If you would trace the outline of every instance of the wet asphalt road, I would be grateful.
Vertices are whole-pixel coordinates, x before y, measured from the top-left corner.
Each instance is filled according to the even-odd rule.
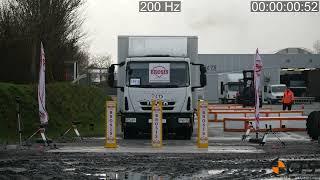
[[[20,150],[2,150],[0,154],[0,179],[135,179],[229,179],[266,179],[282,177],[295,178],[319,179],[320,175],[320,145],[316,142],[311,142],[308,138],[302,139],[304,133],[292,133],[280,134],[286,145],[285,148],[273,138],[264,147],[239,140],[233,140],[234,134],[219,138],[210,140],[208,149],[204,150],[199,150],[195,145],[195,138],[189,141],[185,140],[169,140],[165,141],[161,152],[155,151],[151,146],[149,140],[125,140],[119,139],[119,146],[118,150],[108,150],[103,147],[104,139],[100,138],[85,139],[83,143],[79,141],[64,143],[56,143],[57,148],[46,148],[41,145],[35,144],[31,147]],[[283,160],[289,170],[283,174],[279,175],[272,174],[272,161],[277,158]],[[223,152],[220,148],[227,151],[231,149],[235,149],[240,151]],[[296,137],[298,141],[293,141],[291,137]],[[241,151],[245,149],[253,150],[255,151]]]
[[[160,150],[155,150],[151,147],[150,140],[145,139],[135,140],[123,140],[119,135],[118,140],[119,149],[115,150],[108,150],[103,147],[104,142],[104,138],[87,138],[82,142],[78,140],[73,141],[69,140],[65,142],[55,142],[57,148],[46,148],[39,144],[34,144],[30,147],[25,147],[21,150],[10,150],[0,146],[0,179],[119,179],[198,179],[276,179],[280,178],[309,179],[320,179],[320,145],[316,142],[310,140],[305,132],[294,132],[278,133],[278,136],[285,142],[286,146],[282,146],[275,137],[271,137],[265,146],[240,141],[241,133],[224,133],[220,124],[210,124],[209,131],[209,148],[205,150],[199,150],[196,146],[196,140],[195,136],[190,140],[164,140],[164,147]],[[287,165],[287,170],[283,173],[279,175],[272,174],[272,160],[279,158]]]
[[[286,142],[286,148],[271,144],[262,147],[257,145],[248,145],[263,150],[263,153],[205,153],[201,152],[189,153],[121,153],[99,152],[73,152],[69,153],[61,152],[49,152],[44,148],[40,146],[36,146],[28,150],[11,151],[1,152],[0,157],[0,179],[161,179],[256,179],[267,179],[279,177],[318,179],[320,176],[320,146],[314,142]],[[286,163],[289,171],[281,175],[277,176],[272,173],[272,160],[278,157]],[[218,143],[210,143],[210,146],[225,146],[230,144],[236,148],[244,143],[236,142],[232,142],[226,143],[220,142]],[[96,144],[90,144],[91,147],[96,147]],[[70,144],[76,146],[75,142]]]

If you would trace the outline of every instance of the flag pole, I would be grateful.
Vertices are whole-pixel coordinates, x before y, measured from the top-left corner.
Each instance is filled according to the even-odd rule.
[[[260,138],[259,137],[259,130],[257,113],[258,115],[257,108],[257,88],[256,90],[257,85],[256,78],[257,80],[256,67],[256,60],[258,51],[258,47],[256,50],[256,53],[254,59],[254,88],[255,92],[254,90],[255,94],[255,109],[254,107],[255,113],[255,120],[256,128],[255,126],[256,130],[256,139]]]
[[[259,139],[259,127],[258,122],[259,122],[258,118],[260,118],[256,115],[260,112],[257,112],[257,103],[259,103],[259,101],[257,99],[257,91],[256,86],[257,88],[257,82],[256,71],[254,68],[254,75],[253,73],[254,79],[254,97],[255,103],[254,110],[256,125],[256,139]],[[254,66],[256,66],[256,58],[258,57],[253,58],[255,59],[254,62]],[[256,53],[255,57],[256,55],[257,57],[258,50],[257,48]]]
[[[262,68],[263,66],[261,56],[260,58],[258,47],[256,50],[256,54],[254,58],[254,68],[253,66],[254,72],[254,79],[255,97],[255,114],[256,132],[256,137],[258,140],[259,132],[259,125],[260,115],[259,111],[260,103],[259,95],[260,89],[260,80],[262,72]]]
[[[32,137],[38,133],[40,133],[42,139],[45,145],[48,146],[47,139],[45,135],[45,127],[48,123],[48,114],[46,110],[46,106],[45,102],[46,98],[45,85],[45,55],[43,45],[41,41],[40,42],[40,54],[39,73],[39,79],[37,93],[39,107],[39,111],[40,125],[39,129],[29,137],[26,141],[28,142]]]
[[[262,60],[259,54],[258,48],[256,49],[256,53],[254,57],[253,70],[253,86],[251,82],[250,85],[250,93],[252,96],[252,88],[254,88],[254,101],[253,99],[255,106],[254,104],[254,109],[255,117],[254,115],[255,124],[255,128],[249,120],[248,125],[249,128],[243,136],[242,134],[242,141],[244,141],[249,135],[251,128],[254,129],[255,129],[256,138],[254,139],[249,139],[249,142],[256,143],[261,143],[262,139],[259,139],[260,123],[259,125],[260,115],[259,109],[260,105],[260,99],[259,95],[260,89],[260,80],[262,72],[263,67]]]

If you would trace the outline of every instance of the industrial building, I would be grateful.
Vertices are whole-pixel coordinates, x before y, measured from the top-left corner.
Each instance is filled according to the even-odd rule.
[[[296,96],[308,96],[319,97],[320,87],[316,82],[320,82],[317,78],[320,78],[320,54],[313,54],[308,50],[301,48],[287,48],[279,51],[274,54],[260,54],[263,62],[263,75],[261,81],[261,87],[265,88],[268,84],[286,84],[293,88]],[[253,69],[254,58],[255,54],[199,54],[199,62],[205,64],[207,68],[207,86],[204,90],[205,98],[210,102],[219,102],[218,96],[219,91],[218,76],[222,73],[228,73],[241,72],[244,70],[249,70]]]

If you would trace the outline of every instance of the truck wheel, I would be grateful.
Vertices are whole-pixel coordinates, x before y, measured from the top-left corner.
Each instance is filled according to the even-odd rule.
[[[190,140],[193,132],[192,129],[192,127],[188,128],[187,127],[184,133],[183,139],[186,140]]]
[[[307,119],[306,126],[308,135],[314,140],[317,140],[320,135],[320,112],[318,111],[314,111],[310,113]]]
[[[191,128],[185,127],[187,128],[178,129],[180,130],[176,133],[176,137],[174,138],[182,140],[187,140],[191,139],[191,133],[192,133],[190,129]]]
[[[132,133],[130,128],[126,127],[124,127],[123,130],[123,138],[126,139],[132,139],[133,137],[133,133]]]

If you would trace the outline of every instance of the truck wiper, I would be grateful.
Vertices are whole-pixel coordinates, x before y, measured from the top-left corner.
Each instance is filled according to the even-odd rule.
[[[147,85],[133,86],[133,87],[148,88],[177,88],[181,86],[176,85],[170,85],[166,84],[162,85],[156,84],[158,85]]]
[[[151,88],[156,87],[158,86],[148,85],[141,85],[136,87],[145,88]]]
[[[178,88],[180,86],[176,85],[166,85],[166,87],[173,88]]]
[[[164,84],[162,85],[156,85],[153,87],[167,88],[177,88],[180,86],[176,85],[172,85],[172,84],[167,85],[169,84]]]

